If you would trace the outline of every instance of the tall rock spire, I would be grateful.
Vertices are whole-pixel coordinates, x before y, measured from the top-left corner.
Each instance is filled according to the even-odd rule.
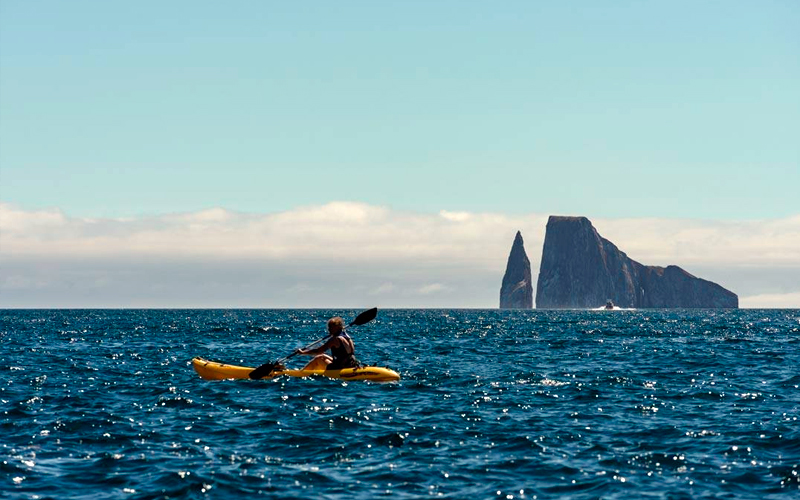
[[[500,294],[500,309],[531,309],[533,306],[533,295],[530,262],[526,254],[521,233],[518,231],[514,240],[503,279]]]

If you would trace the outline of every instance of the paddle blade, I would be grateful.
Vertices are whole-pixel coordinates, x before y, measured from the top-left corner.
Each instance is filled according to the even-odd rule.
[[[348,326],[357,326],[365,324],[371,321],[376,318],[377,314],[377,307],[365,311],[359,314]]]
[[[266,363],[261,365],[253,370],[248,375],[250,379],[260,379],[271,374],[275,370],[276,363]]]

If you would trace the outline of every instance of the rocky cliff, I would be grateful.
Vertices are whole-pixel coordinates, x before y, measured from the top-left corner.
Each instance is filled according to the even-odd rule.
[[[500,309],[531,309],[533,305],[533,296],[530,263],[525,251],[524,246],[523,239],[520,232],[518,231],[514,240],[503,279],[500,294]]]
[[[587,218],[551,216],[548,221],[537,287],[536,308],[595,308],[605,305],[607,300],[612,300],[616,306],[631,308],[738,308],[738,296],[715,283],[695,277],[679,267],[672,265],[666,267],[646,266],[631,259],[611,242],[601,237]]]

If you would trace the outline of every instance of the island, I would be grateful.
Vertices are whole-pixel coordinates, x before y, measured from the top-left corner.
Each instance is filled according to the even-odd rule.
[[[598,308],[610,302],[621,308],[738,308],[738,295],[713,282],[698,278],[674,264],[664,267],[643,265],[631,259],[611,242],[601,237],[587,217],[550,216],[547,224],[536,294],[536,308],[548,309]]]

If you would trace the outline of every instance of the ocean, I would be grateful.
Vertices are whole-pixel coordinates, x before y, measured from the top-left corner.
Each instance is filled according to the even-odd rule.
[[[403,378],[394,383],[285,378],[257,381],[204,381],[197,376],[189,363],[194,356],[252,367],[276,359],[325,335],[325,320],[337,314],[350,321],[359,310],[1,310],[0,315],[0,499],[321,498],[581,499],[800,498],[800,310],[503,311],[499,310],[380,310],[376,321],[350,330],[361,362],[396,369]],[[310,358],[296,356],[288,365],[298,368]]]

